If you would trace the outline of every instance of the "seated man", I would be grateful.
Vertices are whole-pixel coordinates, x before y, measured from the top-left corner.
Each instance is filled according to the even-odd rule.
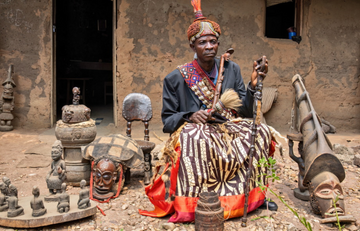
[[[195,209],[200,193],[213,191],[219,194],[225,218],[242,216],[244,208],[244,196],[246,173],[248,166],[248,153],[250,148],[252,120],[241,119],[236,117],[253,117],[253,96],[258,74],[254,61],[251,79],[246,91],[239,66],[230,60],[224,63],[225,72],[221,90],[222,94],[228,89],[233,89],[242,101],[242,106],[236,111],[224,108],[218,113],[211,110],[215,92],[215,86],[219,77],[220,61],[215,58],[218,50],[219,43],[218,39],[221,33],[219,25],[203,16],[199,5],[194,4],[195,14],[197,18],[190,26],[187,33],[191,48],[195,53],[197,58],[191,62],[181,66],[165,77],[163,88],[163,100],[162,119],[164,126],[163,131],[173,134],[165,146],[163,163],[166,167],[161,177],[154,180],[153,184],[146,188],[146,193],[156,209],[151,212],[141,210],[140,214],[156,217],[160,217],[175,212],[168,222],[190,222],[194,220]],[[269,128],[262,124],[258,126],[256,141],[256,148],[253,165],[256,166],[259,159],[268,157],[272,148],[272,136]],[[248,211],[254,210],[263,204],[265,196],[257,186],[255,181],[251,181]],[[267,170],[255,167],[253,176],[259,175],[259,171]],[[267,62],[264,73],[259,73],[264,78],[267,71]],[[268,184],[265,178],[260,180],[264,185]]]

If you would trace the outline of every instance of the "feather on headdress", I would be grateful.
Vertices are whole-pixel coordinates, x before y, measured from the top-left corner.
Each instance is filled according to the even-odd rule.
[[[194,44],[192,43],[198,38],[202,36],[209,35],[215,35],[218,39],[221,33],[220,27],[216,22],[209,20],[205,17],[203,16],[201,8],[201,0],[191,0],[191,3],[194,9],[195,16],[196,18],[193,23],[189,26],[187,33],[190,44]]]

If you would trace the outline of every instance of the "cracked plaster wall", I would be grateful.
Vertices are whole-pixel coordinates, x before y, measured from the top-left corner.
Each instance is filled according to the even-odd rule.
[[[240,65],[245,82],[249,81],[253,60],[264,54],[268,57],[270,68],[264,86],[278,87],[279,95],[278,100],[266,117],[269,124],[280,130],[286,130],[290,127],[293,90],[290,79],[297,73],[305,78],[307,89],[317,112],[341,131],[352,130],[359,131],[360,126],[359,53],[360,19],[357,15],[360,9],[360,2],[356,0],[345,0],[340,2],[335,0],[304,0],[303,30],[301,34],[303,41],[299,44],[286,39],[271,39],[264,37],[265,13],[265,4],[263,0],[223,1],[203,0],[202,7],[204,15],[220,24],[223,33],[220,39],[219,55],[231,46],[236,50],[231,59]],[[118,126],[126,126],[121,114],[122,102],[125,96],[132,92],[141,92],[151,97],[154,115],[151,124],[160,124],[162,81],[164,77],[179,65],[191,61],[193,54],[189,47],[186,34],[187,28],[194,19],[190,0],[169,1],[165,0],[118,0],[116,40],[117,71],[116,78],[117,86]],[[13,63],[15,67],[14,78],[17,84],[15,97],[14,124],[19,126],[50,127],[51,61],[50,21],[51,13],[51,0],[0,0],[0,82],[6,78],[8,65]]]
[[[50,122],[51,106],[50,102],[51,86],[51,42],[50,38],[51,0],[0,0],[0,79],[1,83],[7,78],[7,71],[10,64],[14,65],[14,73],[13,78],[16,84],[15,93],[15,108],[13,112],[15,118],[13,121],[14,127],[20,127],[39,128],[50,127]]]

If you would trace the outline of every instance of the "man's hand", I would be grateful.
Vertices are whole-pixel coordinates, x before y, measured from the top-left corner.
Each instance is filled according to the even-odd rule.
[[[258,62],[254,61],[253,66],[253,71],[251,77],[251,85],[252,89],[255,89],[257,82],[257,78],[258,74],[257,70],[261,67],[259,65],[257,68],[257,63]],[[264,72],[259,72],[259,75],[262,76],[263,80],[264,78],[265,80],[266,74],[268,71],[268,61],[266,58],[265,68]]]
[[[208,120],[210,116],[210,120],[214,118],[211,117],[211,114],[212,110],[208,112],[207,110],[200,110],[196,112],[191,115],[189,119],[191,121],[194,123],[199,124],[199,123],[204,124],[208,121]]]

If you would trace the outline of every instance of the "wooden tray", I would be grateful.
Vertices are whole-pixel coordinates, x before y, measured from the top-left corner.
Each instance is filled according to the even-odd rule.
[[[46,202],[44,201],[44,205],[48,212],[42,216],[38,217],[32,217],[32,210],[30,204],[31,199],[33,199],[33,196],[25,197],[19,197],[18,205],[23,207],[25,213],[26,214],[11,218],[7,217],[7,212],[0,212],[0,226],[10,227],[15,228],[32,228],[46,226],[56,224],[63,223],[80,219],[94,215],[97,212],[96,203],[97,202],[91,201],[91,206],[86,209],[78,209],[77,207],[78,195],[70,195],[70,209],[68,213],[61,213],[57,212],[57,202]],[[40,198],[45,199],[41,195]]]

